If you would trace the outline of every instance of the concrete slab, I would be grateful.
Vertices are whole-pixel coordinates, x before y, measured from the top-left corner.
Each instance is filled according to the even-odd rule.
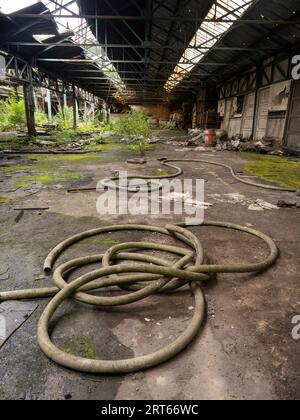
[[[181,164],[185,178],[203,177],[206,181],[206,200],[214,205],[205,212],[207,219],[228,221],[255,227],[272,236],[280,248],[281,256],[276,266],[264,273],[252,275],[220,275],[205,288],[208,310],[205,327],[191,346],[179,356],[164,365],[135,375],[111,376],[85,375],[63,369],[48,360],[39,349],[36,338],[37,322],[48,299],[38,301],[39,307],[30,318],[2,347],[0,362],[0,399],[129,399],[252,399],[300,399],[300,377],[299,342],[292,339],[292,318],[300,313],[299,271],[300,267],[299,245],[300,241],[299,209],[283,209],[258,212],[251,211],[237,200],[219,200],[217,195],[240,194],[250,201],[263,200],[275,206],[280,199],[291,201],[294,194],[262,190],[235,182],[225,169],[198,164]],[[10,279],[1,281],[1,290],[49,286],[52,277],[45,277],[42,272],[43,260],[53,246],[75,233],[107,224],[128,222],[164,225],[181,219],[173,216],[145,217],[98,217],[96,210],[97,193],[66,194],[66,189],[72,187],[91,187],[114,171],[127,169],[128,154],[122,152],[106,155],[86,165],[75,161],[71,165],[72,170],[83,172],[86,182],[68,180],[60,189],[44,187],[35,195],[25,200],[26,207],[50,207],[49,211],[42,214],[35,212],[26,213],[17,225],[14,221],[13,202],[0,205],[0,225],[1,245],[0,266],[9,264]],[[193,302],[189,293],[182,291],[168,296],[155,296],[128,307],[105,311],[68,301],[60,308],[53,321],[53,339],[61,347],[71,352],[107,358],[133,357],[160,348],[178,336],[190,320]],[[212,228],[198,227],[191,229],[202,241],[211,261],[228,263],[255,262],[266,256],[266,249],[260,242],[245,235]],[[75,246],[60,258],[60,262],[75,257],[102,252],[114,242],[149,239],[162,242],[161,236],[140,233],[129,236],[124,232],[86,241]],[[190,151],[178,152],[171,146],[158,145],[155,150],[146,153],[147,164],[142,173],[151,174],[161,166],[156,159],[165,155],[171,158],[203,158],[203,153]],[[242,169],[245,162],[242,154],[225,152],[210,154],[205,152],[205,158],[233,165],[237,169]]]

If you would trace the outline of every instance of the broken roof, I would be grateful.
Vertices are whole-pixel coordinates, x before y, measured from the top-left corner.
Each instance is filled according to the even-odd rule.
[[[90,45],[89,53],[95,51],[95,63],[87,53],[83,35],[78,38],[78,44],[58,33],[53,19],[41,19],[19,18],[20,14],[42,14],[47,13],[43,4],[39,3],[11,16],[19,27],[31,26],[24,36],[21,28],[14,34],[11,30],[10,16],[0,30],[1,39],[10,41],[10,50],[34,58],[45,67],[58,74],[63,74],[65,78],[103,97],[121,90],[130,103],[147,102],[158,102],[185,98],[197,92],[201,86],[215,85],[251,66],[257,65],[264,59],[283,51],[287,51],[299,44],[300,34],[299,18],[300,14],[300,4],[294,0],[201,0],[154,0],[150,1],[132,0],[125,2],[121,0],[77,0],[81,11],[72,17],[64,5],[59,8],[61,14],[66,14],[65,18],[82,18],[91,29],[95,42],[98,40],[100,45]],[[49,49],[43,51],[44,45],[24,46],[24,39],[32,39],[37,43],[33,36],[39,33],[53,36],[44,42]],[[112,83],[107,75],[111,74],[118,83]],[[55,12],[56,23],[60,15]],[[18,45],[12,45],[14,39]],[[91,43],[90,37],[85,42]],[[80,61],[72,62],[72,58]]]

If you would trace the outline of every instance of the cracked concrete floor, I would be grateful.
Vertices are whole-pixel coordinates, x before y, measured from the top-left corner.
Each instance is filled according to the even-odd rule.
[[[219,199],[227,194],[243,194],[247,200],[262,199],[275,205],[279,199],[292,199],[293,194],[260,190],[234,181],[225,169],[198,164],[190,165],[185,163],[180,165],[184,170],[184,178],[203,177],[206,181],[206,200],[214,205],[206,212],[206,219],[227,221],[255,227],[272,236],[280,248],[281,255],[277,265],[264,273],[254,274],[220,275],[205,288],[208,310],[204,328],[192,345],[176,358],[156,368],[133,375],[114,376],[86,375],[64,369],[49,361],[39,349],[36,337],[37,322],[48,300],[38,301],[39,307],[26,323],[14,334],[0,350],[0,399],[130,399],[298,399],[300,395],[300,378],[299,341],[292,340],[292,318],[300,313],[299,272],[300,265],[299,246],[300,236],[299,209],[283,209],[258,212],[250,211],[243,204]],[[42,271],[43,260],[53,246],[74,233],[111,223],[135,222],[150,223],[163,226],[175,218],[166,216],[153,218],[123,217],[98,217],[96,210],[97,194],[66,194],[67,187],[89,187],[116,170],[152,174],[159,166],[156,157],[183,158],[196,157],[193,151],[176,151],[173,146],[158,146],[147,154],[148,164],[138,169],[125,163],[129,154],[122,153],[106,155],[87,164],[73,162],[70,169],[84,174],[83,180],[70,180],[42,188],[35,195],[18,202],[2,203],[0,207],[0,221],[1,247],[0,266],[9,265],[9,278],[0,281],[0,291],[46,286],[51,283],[51,277],[45,277]],[[181,291],[172,295],[151,297],[145,301],[125,307],[104,311],[71,301],[66,302],[58,311],[52,323],[54,341],[67,351],[87,356],[118,359],[141,355],[160,348],[169,343],[182,332],[191,318],[193,301],[188,291]],[[260,242],[243,234],[227,232],[219,229],[198,227],[192,229],[201,239],[210,258],[219,262],[254,262],[266,256],[266,249]],[[101,252],[116,243],[128,239],[128,234],[124,232],[86,241],[73,247],[60,258],[60,262],[75,257]],[[199,157],[231,164],[240,170],[244,161],[243,156],[235,153],[198,153]],[[26,212],[19,223],[15,223],[15,206],[36,207],[50,207],[46,212]],[[130,240],[162,240],[148,233],[130,234]],[[12,170],[10,177],[16,176]]]

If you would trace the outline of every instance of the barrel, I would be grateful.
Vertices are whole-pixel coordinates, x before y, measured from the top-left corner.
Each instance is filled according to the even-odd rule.
[[[214,129],[209,129],[205,130],[205,146],[208,147],[215,147],[217,143],[216,130]]]

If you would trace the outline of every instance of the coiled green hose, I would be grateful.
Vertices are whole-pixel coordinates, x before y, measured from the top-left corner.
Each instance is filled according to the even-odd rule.
[[[0,293],[0,301],[12,299],[29,299],[47,297],[53,297],[43,313],[38,326],[38,342],[44,353],[53,361],[65,367],[82,372],[93,373],[112,373],[116,374],[134,372],[152,367],[162,363],[175,356],[191,343],[200,330],[205,314],[205,300],[201,287],[201,283],[206,282],[212,273],[234,273],[259,272],[272,266],[278,258],[279,252],[277,246],[270,237],[254,229],[229,223],[215,222],[205,222],[202,226],[225,228],[242,232],[255,236],[264,241],[269,249],[269,255],[266,260],[260,263],[241,265],[213,265],[205,264],[205,256],[203,248],[197,237],[183,225],[168,225],[164,228],[144,225],[132,225],[108,226],[92,230],[75,235],[55,247],[46,259],[44,267],[45,272],[51,272],[59,255],[75,243],[100,234],[119,231],[139,231],[154,232],[175,238],[185,245],[184,247],[145,242],[131,242],[112,247],[103,255],[90,256],[76,259],[60,266],[54,271],[53,278],[57,287],[52,288],[17,291]],[[72,298],[84,303],[101,307],[106,307],[124,305],[135,302],[157,293],[165,293],[182,287],[187,284],[191,287],[195,301],[195,311],[191,322],[185,331],[172,343],[155,353],[131,359],[121,360],[94,360],[75,356],[64,352],[52,343],[49,333],[49,324],[56,310],[65,299]],[[102,263],[102,267],[80,277],[68,284],[64,278],[69,270],[78,268],[96,262]],[[122,288],[134,288],[132,292],[118,296],[96,296],[85,292],[102,289],[109,286],[118,286]],[[137,250],[157,250],[181,257],[176,263],[164,259],[137,253]],[[124,261],[130,261],[124,265]]]

